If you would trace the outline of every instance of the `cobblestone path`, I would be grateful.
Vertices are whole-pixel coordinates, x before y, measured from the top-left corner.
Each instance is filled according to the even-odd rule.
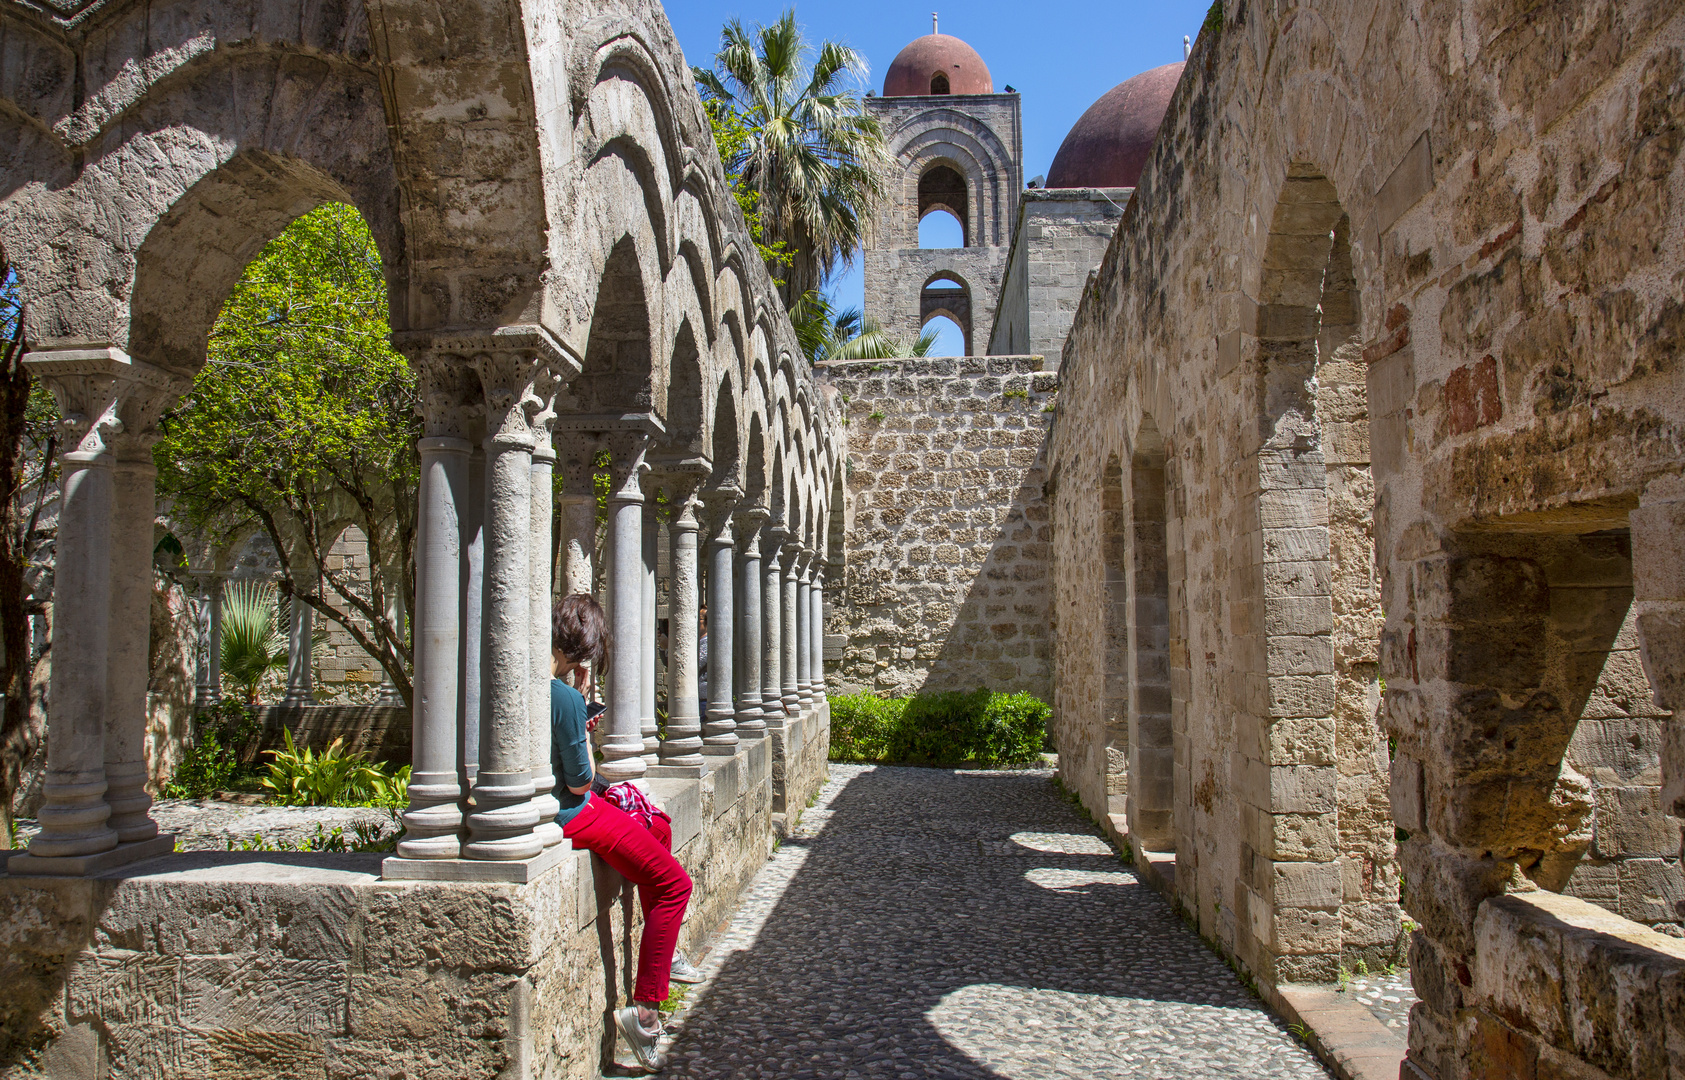
[[[1012,1080],[1109,1080],[1113,1078],[1328,1078],[1327,1074],[1150,889],[1138,883],[1091,826],[1061,799],[1047,771],[963,772],[832,764],[831,778],[796,830],[753,881],[738,912],[700,966],[709,976],[676,1014],[667,1077],[688,1080],[739,1078],[1004,1078]]]

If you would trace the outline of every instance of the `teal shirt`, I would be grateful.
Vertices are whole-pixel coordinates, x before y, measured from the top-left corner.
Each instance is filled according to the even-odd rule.
[[[592,793],[574,794],[568,788],[587,786],[593,774],[593,758],[589,735],[586,729],[586,704],[581,694],[561,679],[551,679],[552,762],[557,784],[554,793],[561,807],[554,821],[564,827],[589,801]]]

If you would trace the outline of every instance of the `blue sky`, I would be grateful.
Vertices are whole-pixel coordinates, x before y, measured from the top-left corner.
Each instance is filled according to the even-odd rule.
[[[1106,0],[1078,6],[1020,0],[909,3],[904,0],[811,0],[793,5],[810,40],[839,39],[863,53],[871,66],[868,86],[881,92],[883,74],[898,51],[913,38],[930,32],[932,10],[939,11],[941,32],[963,38],[980,53],[989,67],[997,92],[1009,84],[1022,93],[1026,179],[1045,172],[1071,124],[1106,90],[1138,72],[1182,58],[1182,35],[1196,36],[1210,0]],[[748,25],[774,20],[790,4],[766,0],[666,0],[666,10],[690,63],[709,65],[723,24],[735,16]],[[842,306],[860,306],[864,295],[859,263],[833,281],[829,290]],[[939,354],[958,353],[957,331],[950,331]]]

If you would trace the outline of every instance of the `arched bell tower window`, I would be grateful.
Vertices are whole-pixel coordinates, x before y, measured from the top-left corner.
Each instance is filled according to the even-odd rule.
[[[918,184],[917,219],[922,222],[928,215],[936,211],[946,211],[960,224],[962,234],[960,246],[969,246],[970,241],[968,185],[964,176],[948,164],[933,164],[921,175]]]
[[[933,95],[945,95],[950,94],[950,84],[946,73],[938,72],[932,76],[930,93]]]

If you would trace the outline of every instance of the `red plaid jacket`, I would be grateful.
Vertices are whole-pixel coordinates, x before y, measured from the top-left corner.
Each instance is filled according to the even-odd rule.
[[[638,820],[646,829],[650,828],[656,815],[670,822],[670,817],[652,802],[643,791],[630,782],[622,782],[607,787],[602,796],[609,802]]]

